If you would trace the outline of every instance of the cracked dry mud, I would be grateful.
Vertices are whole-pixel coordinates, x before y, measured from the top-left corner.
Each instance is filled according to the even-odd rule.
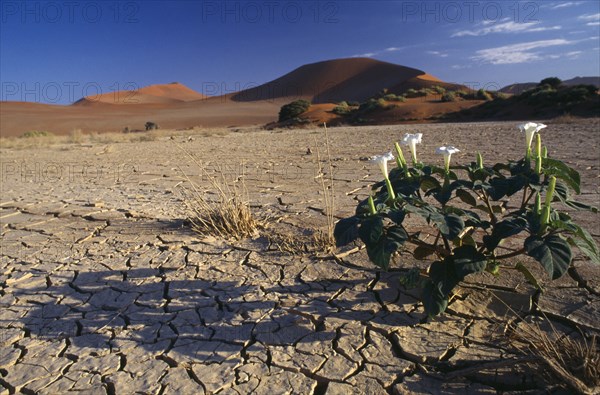
[[[89,394],[280,394],[495,393],[499,390],[534,393],[554,388],[529,366],[502,362],[518,356],[502,338],[502,322],[513,316],[506,305],[535,322],[544,313],[565,333],[599,333],[600,270],[577,254],[572,271],[553,283],[540,271],[546,291],[540,295],[519,276],[506,269],[498,279],[488,274],[471,277],[461,285],[446,314],[433,320],[426,319],[416,294],[397,285],[401,271],[416,264],[407,253],[400,256],[387,274],[374,269],[363,250],[336,261],[307,253],[285,254],[269,242],[275,232],[291,232],[301,238],[326,225],[316,163],[316,144],[324,151],[323,130],[292,130],[280,132],[252,131],[192,139],[181,137],[141,143],[70,145],[2,152],[0,299],[0,394],[24,393],[61,394],[73,391]],[[501,123],[416,125],[330,129],[331,151],[335,182],[336,216],[352,214],[357,199],[365,198],[369,184],[378,179],[378,170],[360,158],[384,152],[406,132],[424,132],[424,144],[418,148],[424,161],[442,160],[431,153],[436,146],[449,142],[462,150],[452,160],[470,162],[478,149],[489,162],[518,157],[522,149],[522,137],[513,122]],[[242,173],[254,213],[267,220],[268,228],[252,240],[233,242],[195,235],[186,225],[180,188],[187,182],[184,173],[208,191],[208,181],[177,145],[189,150],[210,172],[223,173],[231,181]],[[567,125],[551,124],[542,134],[551,154],[560,157],[582,173],[584,202],[599,204],[598,120]],[[599,217],[575,213],[597,239],[600,233]]]

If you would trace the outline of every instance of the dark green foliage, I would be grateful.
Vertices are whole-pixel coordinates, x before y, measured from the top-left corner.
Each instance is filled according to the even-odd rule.
[[[573,259],[572,247],[576,247],[593,262],[600,264],[600,251],[593,237],[574,222],[568,214],[556,210],[554,204],[563,204],[570,209],[585,210],[596,214],[597,208],[572,200],[571,193],[580,193],[580,177],[578,172],[564,163],[553,158],[542,158],[539,175],[533,157],[484,167],[482,159],[468,165],[452,167],[448,170],[419,163],[411,167],[398,167],[389,171],[389,181],[395,193],[395,199],[391,199],[385,181],[373,185],[373,209],[366,200],[359,203],[355,215],[337,222],[334,234],[339,247],[360,239],[365,245],[369,259],[380,268],[388,270],[395,252],[409,252],[416,260],[432,260],[427,277],[423,278],[414,271],[410,272],[410,278],[402,278],[403,283],[421,287],[421,295],[425,310],[430,315],[440,314],[447,308],[453,289],[469,275],[486,271],[496,274],[504,266],[499,263],[525,254],[538,261],[552,279],[560,278],[568,269]],[[409,216],[415,222],[433,227],[434,238],[421,236],[422,232],[405,228],[405,220]],[[530,282],[540,289],[540,282],[522,262],[507,261]],[[522,242],[522,247],[511,252],[499,247],[503,241],[514,238]],[[520,203],[512,204],[512,211],[507,211],[503,202],[518,193]],[[550,192],[552,197],[549,205],[535,204],[536,198],[540,203]]]
[[[541,86],[548,85],[554,89],[556,89],[562,84],[562,80],[556,77],[549,77],[542,80],[541,81],[538,85],[539,86]]]
[[[455,93],[453,91],[450,91],[446,92],[442,95],[441,100],[443,102],[453,102],[457,101],[457,97]]]
[[[281,107],[279,114],[279,122],[283,122],[285,121],[292,120],[299,117],[300,115],[308,110],[311,104],[310,102],[306,100],[301,99],[292,102]]]
[[[28,131],[22,134],[21,137],[26,138],[45,137],[49,136],[53,136],[53,133],[46,131],[30,130],[32,131]]]
[[[483,89],[479,89],[476,94],[476,98],[479,100],[484,100],[488,101],[493,99],[492,98],[491,94]]]
[[[154,122],[149,121],[145,123],[145,129],[146,131],[157,130],[159,129],[159,125]]]

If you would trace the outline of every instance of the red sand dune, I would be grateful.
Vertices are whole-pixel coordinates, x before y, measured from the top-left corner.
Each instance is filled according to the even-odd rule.
[[[29,130],[43,130],[64,135],[77,128],[85,132],[121,131],[126,126],[132,129],[142,129],[147,121],[157,122],[162,128],[211,127],[223,127],[249,125],[263,125],[277,120],[280,106],[298,98],[306,98],[316,103],[330,103],[342,101],[362,101],[387,88],[396,94],[398,89],[418,88],[432,85],[457,86],[440,81],[420,70],[366,58],[351,58],[334,60],[305,65],[273,81],[255,88],[228,95],[209,98],[178,83],[149,86],[134,92],[123,91],[104,94],[97,97],[83,98],[73,105],[63,106],[17,102],[0,102],[0,136],[18,136]],[[424,102],[417,105],[423,107],[439,105]],[[315,107],[315,113],[329,107]],[[327,112],[323,117],[328,120],[332,118]],[[434,111],[423,109],[423,113]],[[453,106],[441,106],[440,109]]]
[[[199,100],[206,98],[206,96],[195,91],[178,82],[174,82],[169,84],[162,84],[152,85],[135,90],[118,91],[92,96],[85,97],[74,103],[74,105],[88,105],[97,103],[118,104],[122,105],[125,104],[165,104]]]
[[[420,70],[367,58],[352,58],[325,61],[302,66],[291,72],[277,79],[257,87],[253,88],[231,95],[231,99],[235,101],[274,100],[281,98],[304,98],[316,103],[328,103],[344,101],[364,101],[384,89],[388,89],[393,92],[395,87],[400,87],[408,81],[414,81],[410,87],[416,86],[421,81],[423,87],[442,83],[436,78],[431,76]]]

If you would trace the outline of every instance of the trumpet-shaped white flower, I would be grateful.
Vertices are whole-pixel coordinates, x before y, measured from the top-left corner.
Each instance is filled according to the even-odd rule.
[[[445,170],[447,173],[449,170],[451,156],[452,154],[460,152],[460,150],[453,146],[448,145],[450,146],[442,146],[436,149],[436,154],[444,154]]]
[[[394,160],[394,157],[391,151],[383,155],[379,155],[375,156],[370,159],[370,162],[378,165],[385,179],[389,179],[388,172],[388,161]]]
[[[533,139],[534,135],[542,129],[548,126],[540,123],[528,122],[523,124],[518,125],[518,127],[521,131],[525,133],[527,151],[529,155],[531,150],[531,146]]]
[[[408,145],[412,155],[413,163],[416,164],[417,162],[416,148],[416,144],[421,144],[422,140],[422,133],[411,134],[407,133],[402,140],[402,144],[404,145]]]

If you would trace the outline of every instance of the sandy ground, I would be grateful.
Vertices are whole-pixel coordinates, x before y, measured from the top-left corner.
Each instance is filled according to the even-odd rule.
[[[545,289],[534,308],[532,300],[536,290],[508,269],[497,278],[485,273],[463,283],[445,315],[429,321],[414,292],[397,285],[402,270],[416,264],[404,253],[387,273],[375,271],[363,251],[346,256],[341,262],[304,253],[292,255],[278,250],[269,240],[280,230],[303,236],[325,226],[323,197],[317,179],[316,148],[324,149],[323,130],[303,130],[230,132],[224,135],[168,138],[134,143],[63,145],[17,150],[1,149],[2,167],[0,214],[2,231],[0,273],[0,393],[56,394],[71,391],[93,394],[148,393],[152,394],[211,393],[227,394],[450,393],[495,393],[499,390],[544,393],[557,388],[534,369],[507,360],[521,357],[503,340],[501,323],[513,316],[504,303],[523,315],[526,321],[538,322],[544,312],[560,332],[594,334],[600,332],[600,269],[577,255],[572,272],[552,283],[539,272]],[[479,149],[488,163],[521,156],[524,138],[512,122],[343,128],[329,129],[336,198],[336,215],[343,217],[353,212],[356,200],[364,198],[369,184],[379,179],[379,171],[361,158],[385,152],[406,132],[422,132],[421,160],[443,162],[433,151],[438,145],[453,144],[462,150],[452,161],[472,161]],[[253,210],[261,218],[269,217],[269,227],[254,239],[230,243],[192,233],[184,224],[185,213],[181,190],[189,177],[208,190],[205,174],[183,153],[181,147],[193,154],[209,173],[221,173],[231,180],[243,176]],[[600,204],[598,119],[569,124],[551,124],[542,133],[551,155],[562,158],[582,173],[582,202]],[[575,213],[576,217],[599,239],[599,216]]]

